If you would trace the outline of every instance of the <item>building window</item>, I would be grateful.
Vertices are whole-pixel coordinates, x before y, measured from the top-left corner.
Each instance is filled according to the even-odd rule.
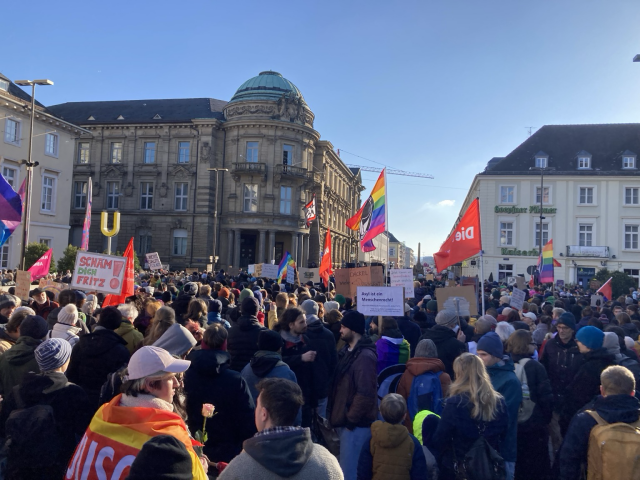
[[[180,211],[187,211],[188,195],[188,183],[175,183],[175,210]]]
[[[15,168],[10,167],[6,166],[3,166],[2,170],[2,174],[9,184],[16,190],[18,174],[18,170]]]
[[[624,156],[623,159],[623,168],[626,169],[634,169],[636,168],[635,163],[636,157],[632,156]]]
[[[513,186],[501,186],[500,189],[500,203],[514,203],[515,193],[515,187]]]
[[[283,144],[283,164],[286,165],[292,165],[293,161],[293,147],[294,146],[285,144],[284,146]]]
[[[590,164],[591,158],[589,157],[579,157],[578,160],[578,169],[589,169],[591,168]]]
[[[173,231],[173,256],[185,256],[187,247],[187,230],[183,229],[178,229]]]
[[[114,142],[112,143],[111,144],[111,153],[110,157],[111,163],[122,163],[122,158],[123,144],[120,142]]]
[[[513,222],[500,222],[500,244],[503,246],[513,246],[513,233],[514,229],[513,226]]]
[[[542,247],[549,241],[549,223],[542,223]],[[539,248],[540,244],[540,224],[539,222],[535,224],[535,239],[534,246]]]
[[[579,246],[593,246],[593,224],[579,224]]]
[[[636,287],[637,288],[639,283],[640,277],[640,270],[638,269],[624,269],[624,273],[630,276],[635,279]]]
[[[7,118],[5,121],[5,134],[4,139],[6,143],[9,143],[20,146],[21,122],[15,119]]]
[[[548,187],[544,187],[544,193],[543,198],[542,200],[544,204],[549,204],[550,202],[550,188]],[[535,203],[539,205],[541,201],[540,194],[540,186],[536,187],[536,198]]]
[[[155,163],[156,143],[154,142],[145,142],[144,145],[144,163],[146,164],[150,164]]]
[[[625,225],[625,249],[634,250],[638,249],[638,245],[639,227],[638,225]]]
[[[498,281],[503,281],[507,279],[509,277],[513,276],[513,264],[499,264],[498,267]]]
[[[78,163],[81,164],[88,164],[90,159],[90,143],[88,142],[82,142],[78,144]]]
[[[141,182],[140,187],[141,192],[140,209],[143,210],[151,210],[153,202],[153,182]]]
[[[283,214],[290,215],[291,213],[292,188],[293,187],[281,186],[280,193],[281,191],[280,208],[280,213]]]
[[[59,143],[59,136],[54,133],[47,133],[45,136],[45,154],[51,156],[58,157]]]
[[[547,168],[548,158],[546,157],[536,157],[535,160],[535,167],[540,168]]]
[[[43,175],[42,178],[41,206],[41,211],[49,213],[53,213],[55,209],[55,196],[56,178],[52,176],[48,175]]]
[[[594,188],[592,187],[580,187],[579,190],[579,204],[585,205],[586,204],[593,204],[594,202]]]
[[[3,91],[8,91],[9,86],[9,82],[8,81],[4,79],[0,79],[0,89],[5,90]]]
[[[107,209],[119,209],[119,182],[107,182]]]
[[[138,247],[137,252],[139,256],[145,255],[146,254],[152,252],[152,236],[149,230],[140,230],[138,237]]]
[[[10,245],[11,243],[12,238],[11,237],[7,239],[7,241],[1,246],[0,247],[0,268],[9,268]]]
[[[190,142],[179,142],[178,145],[178,163],[187,163],[189,162],[190,152]]]
[[[82,209],[86,208],[87,196],[87,182],[77,181],[74,184],[74,202],[73,204],[75,209]]]
[[[256,184],[244,184],[244,192],[243,199],[244,197],[243,210],[245,212],[257,212],[257,207],[258,185]]]
[[[252,162],[257,163],[258,161],[258,149],[259,143],[257,142],[247,142],[246,147],[246,161],[248,162]]]
[[[48,248],[52,248],[52,239],[50,238],[39,238],[39,243],[42,244],[46,245]]]
[[[635,187],[629,187],[625,188],[625,205],[638,205],[639,203],[639,193],[640,189]]]

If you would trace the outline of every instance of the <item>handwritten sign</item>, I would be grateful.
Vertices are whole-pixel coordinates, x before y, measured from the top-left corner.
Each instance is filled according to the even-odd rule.
[[[255,273],[255,269],[256,265],[254,264],[250,264],[249,266],[248,264],[247,273],[249,274],[253,274]]]
[[[469,302],[469,307],[470,315],[478,315],[477,304],[477,300],[475,294],[475,290],[473,286],[462,286],[460,287],[449,287],[437,288],[435,293],[436,295],[438,306],[438,311],[444,310],[444,302],[450,297],[462,297]]]
[[[404,295],[402,287],[385,287],[357,286],[357,311],[366,316],[372,315],[395,316],[404,316]]]
[[[364,267],[345,269],[337,269],[334,275],[336,282],[336,293],[344,295],[345,297],[354,298],[357,294],[357,286],[383,286],[384,282],[382,270],[382,266],[374,266],[372,267]]]
[[[295,282],[295,268],[292,266],[287,266],[286,281],[287,283],[294,284]]]
[[[321,281],[319,274],[319,268],[307,268],[300,267],[298,270],[300,280],[303,284],[309,281],[311,281],[315,284]]]
[[[163,268],[162,264],[160,260],[159,255],[156,251],[151,253],[147,253],[145,256],[150,270],[158,270]]]
[[[31,285],[31,272],[18,270],[16,277],[16,286],[15,295],[21,299],[25,299],[29,298],[29,294]]]
[[[390,269],[390,286],[395,286],[404,287],[405,294],[405,298],[413,298],[414,296],[413,273],[412,269]]]
[[[126,262],[126,258],[94,253],[83,251],[78,251],[76,259],[74,272],[71,284],[71,287],[83,290],[94,290],[119,295],[122,289],[124,275]]]
[[[514,287],[511,295],[510,306],[517,310],[522,310],[523,304],[525,300],[525,296],[526,296],[524,291]]]
[[[276,279],[278,275],[278,270],[279,266],[278,265],[270,264],[262,264],[262,267],[260,276],[264,278]]]
[[[61,291],[65,290],[70,288],[69,284],[63,283],[54,282],[53,280],[45,280],[43,277],[39,282],[39,287],[47,291],[53,292],[54,296],[54,301],[57,301],[59,295]]]

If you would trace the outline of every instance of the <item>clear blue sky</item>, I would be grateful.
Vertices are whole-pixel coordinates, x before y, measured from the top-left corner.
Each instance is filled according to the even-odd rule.
[[[390,230],[414,250],[421,241],[423,254],[432,254],[448,235],[473,178],[493,156],[504,156],[528,137],[526,127],[548,124],[640,122],[640,65],[631,61],[640,50],[640,0],[547,0],[299,1],[188,1],[35,2],[10,2],[3,6],[3,44],[0,71],[10,78],[51,78],[56,86],[40,88],[37,98],[46,105],[69,101],[196,97],[210,97],[228,100],[242,82],[265,69],[277,70],[299,87],[316,116],[316,129],[342,151],[342,157],[348,164],[379,165],[343,152],[350,152],[394,168],[432,174],[435,180],[390,176],[388,193]],[[370,190],[378,174],[364,173],[365,183]]]

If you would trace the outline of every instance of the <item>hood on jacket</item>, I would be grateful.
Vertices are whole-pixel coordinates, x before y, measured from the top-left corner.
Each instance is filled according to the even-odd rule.
[[[406,427],[402,423],[394,425],[386,422],[376,421],[371,426],[371,430],[372,440],[382,447],[385,448],[396,448],[408,437],[409,433]]]
[[[6,328],[6,324],[2,324],[1,326],[0,324],[0,340],[4,340],[12,344],[16,344],[16,339],[13,338],[7,333]]]
[[[256,316],[250,315],[241,315],[237,320],[237,324],[240,329],[244,331],[248,331],[261,326]]]
[[[81,340],[81,342],[83,353],[89,357],[95,357],[102,356],[109,353],[117,343],[127,346],[127,342],[123,338],[113,331],[105,329],[99,329],[88,335],[84,335]]]
[[[609,423],[615,423],[619,422],[630,423],[636,422],[640,416],[640,401],[636,398],[630,395],[623,394],[621,395],[614,395],[605,397],[601,396],[596,397],[593,407],[602,418]]]
[[[427,372],[444,372],[445,368],[443,363],[440,359],[436,358],[415,357],[408,360],[406,365],[406,369],[409,373],[415,377],[423,374]]]
[[[385,329],[382,338],[386,337],[390,339],[398,339],[402,340],[403,338],[402,332],[398,329]]]
[[[456,338],[455,332],[451,329],[445,326],[440,325],[436,325],[425,332],[422,338],[430,339],[434,341],[434,343],[442,342],[451,338]]]
[[[45,395],[64,387],[69,383],[64,373],[58,372],[50,372],[38,374],[30,372],[25,376],[20,388],[20,395],[26,405],[34,405],[40,401]]]
[[[20,366],[32,361],[35,357],[34,350],[42,342],[31,337],[21,336],[12,347],[3,354],[8,364],[15,366]]]
[[[297,474],[304,467],[312,453],[314,447],[311,438],[310,432],[308,428],[292,431],[269,434],[250,438],[243,443],[244,451],[263,467],[277,475],[287,478]]]
[[[600,349],[595,349],[582,355],[586,362],[594,360],[604,360],[610,363],[614,363],[614,356],[609,353],[606,348],[598,348]]]
[[[200,375],[214,378],[218,376],[230,366],[230,356],[228,352],[221,350],[195,350],[187,357],[191,362],[190,369],[194,370]]]
[[[250,362],[250,366],[254,374],[259,378],[263,378],[277,366],[282,365],[286,365],[282,360],[279,353],[270,351],[262,350],[257,352],[252,358]]]
[[[503,375],[509,372],[515,372],[515,368],[513,360],[508,356],[505,355],[502,361],[497,363],[492,366],[487,368],[487,371],[490,377],[498,377]]]

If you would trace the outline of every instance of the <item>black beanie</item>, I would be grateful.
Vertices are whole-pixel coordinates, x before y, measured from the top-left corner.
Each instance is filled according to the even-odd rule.
[[[340,324],[359,334],[364,335],[365,331],[365,319],[364,315],[359,312],[355,310],[349,310],[345,312]]]
[[[192,473],[192,461],[188,451],[183,443],[171,435],[157,435],[144,444],[130,467],[130,471],[126,480],[190,480],[193,478]]]
[[[258,343],[258,349],[267,351],[276,352],[280,350],[283,346],[283,341],[281,336],[278,332],[271,330],[263,330],[259,332]]]
[[[111,307],[106,307],[101,310],[99,321],[98,320],[97,325],[109,330],[116,330],[121,325],[122,321],[122,314],[116,307],[110,306]]]
[[[241,311],[242,315],[250,315],[254,316],[257,315],[258,309],[258,300],[252,296],[248,296],[242,300],[241,307]]]
[[[47,321],[40,316],[34,315],[28,315],[22,322],[19,327],[20,336],[26,336],[31,337],[37,340],[41,340],[47,335],[49,331]]]

